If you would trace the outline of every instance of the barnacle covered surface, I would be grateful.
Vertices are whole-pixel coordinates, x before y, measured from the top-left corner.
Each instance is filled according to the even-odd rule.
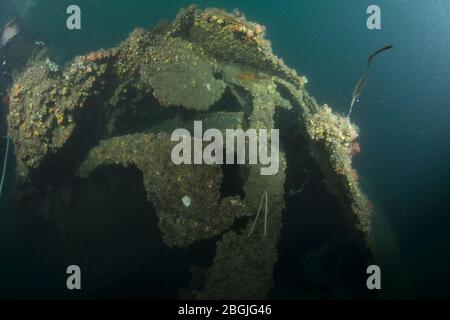
[[[54,72],[44,63],[33,65],[18,78],[11,89],[11,112],[8,119],[10,135],[14,143],[17,157],[17,200],[24,211],[41,207],[47,217],[71,216],[77,183],[88,183],[97,170],[110,167],[137,168],[142,175],[147,200],[154,206],[165,244],[171,247],[188,247],[206,239],[215,239],[217,244],[215,256],[203,275],[204,281],[200,287],[185,288],[183,295],[192,298],[267,298],[273,286],[273,271],[278,258],[277,247],[281,233],[286,194],[285,186],[288,167],[285,149],[279,152],[279,172],[272,176],[261,176],[259,165],[241,165],[233,177],[243,189],[239,192],[224,195],[223,186],[227,171],[219,165],[174,165],[169,157],[173,146],[169,135],[174,129],[185,128],[192,133],[193,120],[202,120],[204,128],[233,129],[277,129],[275,118],[277,110],[288,110],[304,142],[302,151],[317,167],[329,193],[338,200],[340,207],[335,209],[348,218],[348,223],[363,243],[368,236],[371,205],[360,189],[356,172],[352,167],[352,157],[359,148],[356,144],[358,129],[346,119],[337,115],[326,105],[320,106],[305,88],[308,79],[298,75],[273,54],[263,26],[246,20],[240,12],[232,14],[216,9],[201,10],[192,6],[182,10],[174,21],[150,31],[137,29],[117,48],[95,52],[77,58],[63,70]],[[267,192],[268,198],[267,210],[255,221],[261,197]]]
[[[8,133],[16,144],[17,166],[17,173],[20,182],[26,181],[30,171],[43,165],[43,160],[50,155],[58,152],[67,142],[71,137],[77,125],[83,126],[83,120],[84,108],[90,108],[89,112],[93,116],[100,112],[100,106],[93,103],[104,84],[101,80],[106,71],[106,65],[98,65],[80,57],[62,74],[54,74],[45,63],[39,63],[25,71],[12,87],[11,92],[11,111],[8,117],[9,128]]]
[[[214,78],[214,73],[218,68],[217,62],[205,55],[202,49],[191,43],[179,38],[170,38],[156,47],[150,47],[146,54],[149,58],[147,63],[142,68],[142,77],[154,91],[154,95],[163,106],[183,106],[188,109],[193,109],[203,111],[207,111],[222,95],[225,89],[225,82]]]

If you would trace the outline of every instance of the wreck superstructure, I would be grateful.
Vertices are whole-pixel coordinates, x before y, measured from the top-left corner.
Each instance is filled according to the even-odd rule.
[[[267,298],[273,286],[273,271],[278,258],[277,247],[281,233],[287,192],[285,188],[288,163],[285,150],[279,150],[279,172],[272,176],[261,176],[260,165],[241,165],[232,176],[221,165],[175,166],[169,158],[174,143],[170,141],[170,133],[177,128],[192,128],[193,120],[201,120],[206,128],[229,129],[275,129],[277,110],[286,110],[292,117],[297,131],[302,138],[304,157],[315,164],[324,189],[340,204],[335,210],[343,215],[361,242],[369,244],[371,203],[361,191],[356,170],[352,168],[352,157],[358,150],[357,140],[359,129],[346,118],[336,114],[326,105],[319,105],[306,89],[307,79],[285,65],[283,61],[274,55],[263,26],[246,20],[243,16],[230,14],[217,9],[202,9],[192,6],[181,11],[173,22],[160,25],[152,31],[137,29],[118,47],[81,56],[61,71],[50,69],[48,63],[38,62],[25,71],[12,86],[8,133],[14,144],[17,161],[17,181],[14,193],[17,209],[23,212],[38,211],[45,217],[71,217],[77,202],[76,181],[88,179],[96,170],[110,166],[136,169],[141,173],[147,200],[155,209],[164,244],[172,248],[184,248],[204,239],[216,240],[216,252],[209,268],[204,272],[202,284],[194,290],[185,289],[183,295],[192,298]],[[223,184],[225,179],[239,179],[241,193],[225,194]],[[267,194],[267,218],[258,220],[250,234],[263,194]]]

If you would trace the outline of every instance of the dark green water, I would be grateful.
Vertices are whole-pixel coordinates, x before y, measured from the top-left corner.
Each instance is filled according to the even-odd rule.
[[[368,55],[375,49],[393,43],[394,49],[376,59],[360,101],[355,108],[352,119],[360,126],[362,152],[354,162],[360,173],[365,191],[384,210],[384,217],[397,239],[402,263],[402,276],[407,276],[409,293],[400,293],[398,297],[450,297],[450,231],[450,187],[450,63],[448,54],[450,47],[450,1],[400,1],[376,0],[382,9],[382,31],[369,31],[366,27],[366,9],[373,1],[353,0],[349,1],[335,0],[274,1],[260,0],[256,1],[196,1],[202,7],[212,6],[231,10],[237,7],[246,14],[247,18],[265,25],[275,53],[290,66],[309,79],[308,90],[322,103],[327,103],[340,112],[346,112],[353,88],[365,66]],[[107,48],[117,45],[136,27],[152,28],[160,19],[173,19],[179,9],[188,5],[190,1],[167,1],[145,0],[76,1],[82,9],[82,30],[74,32],[65,28],[65,9],[72,1],[60,0],[22,1],[1,0],[0,23],[4,23],[10,16],[21,15],[28,29],[45,38],[59,64],[68,61],[77,55],[101,48]]]

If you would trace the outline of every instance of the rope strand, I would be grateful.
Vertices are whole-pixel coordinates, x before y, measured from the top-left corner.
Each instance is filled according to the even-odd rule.
[[[7,141],[5,153],[3,168],[1,181],[0,184],[0,197],[1,197],[6,173],[7,161],[8,157],[9,147],[10,140],[8,136],[6,137],[5,137]]]

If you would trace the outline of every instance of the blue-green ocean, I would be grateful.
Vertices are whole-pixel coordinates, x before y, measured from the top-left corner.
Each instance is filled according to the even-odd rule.
[[[450,297],[450,129],[450,0],[370,0],[220,0],[215,1],[197,0],[199,7],[217,7],[231,11],[236,8],[245,13],[246,17],[267,27],[267,37],[272,43],[274,53],[283,59],[287,65],[308,78],[307,90],[322,104],[327,103],[337,112],[344,113],[348,110],[352,92],[366,65],[368,55],[376,49],[392,43],[393,49],[374,59],[367,82],[351,118],[360,128],[361,152],[353,162],[360,175],[363,190],[380,210],[379,222],[374,228],[375,241],[388,243],[392,250],[379,253],[384,259],[396,262],[395,272],[388,277],[397,278],[397,288],[385,296],[396,298],[439,298]],[[11,17],[20,16],[25,28],[43,39],[50,49],[57,63],[64,64],[76,56],[95,50],[114,47],[122,41],[137,27],[150,29],[162,19],[173,20],[180,9],[189,5],[192,1],[178,0],[0,0],[0,25],[4,25]],[[76,3],[82,10],[82,31],[70,31],[65,27],[67,6]],[[382,30],[370,30],[366,27],[367,7],[375,3],[381,7]],[[293,288],[276,287],[275,298],[297,298]],[[2,247],[7,248],[14,231],[2,227]],[[8,211],[0,207],[0,221],[8,221]],[[32,285],[41,288],[45,285],[38,279]],[[3,142],[1,156],[5,150]],[[13,290],[15,296],[22,296]]]

